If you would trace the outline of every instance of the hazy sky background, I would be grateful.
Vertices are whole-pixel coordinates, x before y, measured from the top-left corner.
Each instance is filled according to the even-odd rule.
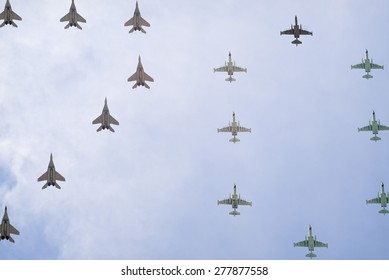
[[[389,2],[382,0],[277,1],[219,0],[213,1],[139,0],[141,15],[152,25],[145,33],[130,33],[124,23],[133,16],[135,1],[76,0],[77,10],[87,21],[82,31],[75,28],[66,29],[58,20],[69,11],[71,1],[48,0],[30,1],[11,0],[13,10],[23,18],[18,28],[6,26],[0,30],[0,212],[7,205],[11,223],[22,233],[14,238],[16,243],[0,242],[0,259],[305,259],[307,248],[293,248],[293,242],[303,241],[310,224],[318,240],[329,243],[329,247],[315,250],[319,259],[389,259],[389,215],[379,215],[380,205],[366,205],[364,200],[375,198],[383,181],[388,183],[389,132],[380,132],[381,142],[370,142],[371,132],[357,132],[357,128],[367,125],[374,109],[381,123],[389,126],[388,70],[372,70],[372,80],[362,79],[363,70],[350,70],[350,65],[360,63],[367,48],[374,62],[389,67],[389,55],[387,42]],[[42,191],[43,182],[36,181],[46,170],[52,152],[56,168],[66,179],[59,190],[52,187]],[[108,131],[95,132],[98,126],[90,124],[101,112],[106,96],[111,114],[120,122],[114,134]],[[242,125],[252,129],[252,133],[240,134],[241,143],[229,143],[230,135],[216,132],[231,120],[233,110]],[[242,198],[253,202],[253,207],[239,207],[242,216],[230,216],[231,207],[216,204],[231,194],[234,182]],[[142,87],[133,90],[126,79],[135,72],[139,54],[145,70],[154,80],[149,90]],[[296,14],[304,28],[313,32],[313,36],[302,36],[303,44],[297,47],[291,44],[293,36],[280,36],[280,31],[290,28]],[[213,68],[223,66],[230,52],[237,65],[248,68],[247,73],[236,73],[234,83],[225,82],[226,73],[213,73]]]

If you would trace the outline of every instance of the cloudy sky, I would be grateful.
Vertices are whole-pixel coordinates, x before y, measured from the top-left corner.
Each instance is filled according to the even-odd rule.
[[[135,1],[76,0],[77,11],[87,20],[82,31],[75,28],[66,29],[58,20],[68,12],[71,0],[47,0],[31,1],[11,0],[12,7],[23,19],[17,28],[6,26],[0,30],[0,209],[7,205],[11,222],[21,233],[14,238],[17,243],[0,242],[0,259],[305,259],[306,248],[293,248],[293,243],[303,240],[310,224],[319,241],[329,243],[329,248],[315,250],[319,259],[388,259],[389,216],[378,214],[379,205],[365,205],[365,200],[375,198],[382,182],[389,184],[389,132],[381,132],[382,141],[376,143],[369,140],[372,134],[365,132],[358,133],[357,128],[367,125],[373,110],[384,125],[389,125],[387,70],[374,70],[372,80],[362,79],[363,71],[350,69],[350,65],[360,63],[367,48],[375,63],[389,66],[388,42],[385,37],[389,30],[387,0],[375,0],[368,4],[363,0],[289,1],[218,0],[214,1],[139,0],[141,14],[151,25],[146,34],[138,32],[130,34],[124,24],[133,15]],[[46,170],[52,152],[56,168],[66,179],[59,190],[52,187],[42,191],[43,182],[36,181]],[[98,126],[90,124],[101,112],[106,96],[111,114],[120,122],[114,134],[108,131],[95,132]],[[230,135],[215,132],[231,120],[233,110],[243,126],[251,128],[253,133],[239,135],[241,143],[229,143]],[[235,182],[242,198],[253,202],[253,207],[240,207],[241,217],[230,216],[231,207],[216,204],[231,193]],[[213,73],[213,68],[223,66],[230,50],[237,65],[248,69],[247,73],[237,73],[235,83],[225,83],[226,73]],[[126,79],[135,72],[139,54],[145,70],[155,81],[149,87],[133,89]],[[296,14],[304,28],[313,32],[313,36],[302,37],[303,44],[297,47],[291,44],[292,36],[280,36],[280,31],[290,28]]]

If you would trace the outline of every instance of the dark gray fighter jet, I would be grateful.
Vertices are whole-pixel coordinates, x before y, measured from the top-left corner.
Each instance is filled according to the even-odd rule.
[[[86,23],[86,21],[81,15],[77,13],[77,10],[73,0],[72,1],[72,3],[68,14],[67,14],[59,20],[61,21],[59,22],[69,22],[65,27],[65,29],[74,26],[81,30],[82,30],[82,27],[77,23],[80,22]]]
[[[102,114],[93,121],[92,124],[101,124],[101,125],[97,130],[97,132],[101,131],[103,129],[108,129],[113,132],[115,132],[115,131],[111,126],[111,124],[118,125],[119,125],[119,122],[114,118],[110,115],[107,103],[107,99],[105,97],[105,103],[102,112]]]
[[[1,223],[0,226],[0,236],[1,240],[5,240],[4,239],[8,240],[13,243],[15,242],[13,238],[9,235],[12,234],[18,235],[20,234],[18,230],[10,224],[10,223],[7,212],[7,205],[5,208],[5,212]]]
[[[11,5],[9,1],[10,0],[7,0],[5,6],[4,10],[0,15],[0,19],[4,20],[3,23],[1,23],[0,27],[2,27],[5,25],[11,25],[15,27],[17,27],[13,20],[17,20],[21,21],[22,19],[21,17],[14,12],[13,13]]]
[[[150,27],[150,25],[146,20],[141,17],[140,11],[138,6],[138,2],[136,2],[136,7],[134,12],[134,16],[123,25],[128,26],[133,26],[129,33],[131,33],[134,31],[140,31],[144,33],[146,33],[146,31],[141,27],[143,26]]]
[[[138,64],[136,72],[131,76],[128,78],[128,82],[132,81],[136,81],[136,82],[132,88],[134,89],[135,88],[138,86],[144,86],[149,89],[151,88],[146,84],[145,80],[146,81],[150,81],[152,82],[154,81],[152,77],[151,77],[146,73],[145,73],[142,65],[140,55],[139,57]]]
[[[44,189],[51,185],[57,187],[55,188],[61,189],[61,188],[57,183],[56,181],[65,181],[65,178],[55,170],[52,154],[50,156],[50,161],[49,163],[47,172],[46,172],[37,179],[38,182],[46,180],[47,181],[45,185],[41,188]]]
[[[299,35],[313,35],[313,33],[302,29],[302,25],[298,25],[298,20],[296,15],[295,18],[295,26],[291,25],[291,29],[283,31],[280,32],[280,35],[293,35],[295,38],[295,40],[290,43],[297,45],[296,46],[303,43],[297,39],[301,36]]]

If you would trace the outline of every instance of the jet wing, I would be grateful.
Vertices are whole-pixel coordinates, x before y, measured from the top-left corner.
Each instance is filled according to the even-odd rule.
[[[141,25],[145,26],[150,27],[150,24],[145,20],[141,17],[140,18],[140,25]]]
[[[37,179],[37,181],[43,181],[48,180],[48,171],[46,172]]]
[[[281,31],[280,34],[283,35],[293,35],[294,34],[294,30],[292,29],[288,29],[290,30]]]
[[[299,242],[295,243],[294,242],[294,247],[308,247],[308,241],[306,240],[302,241]]]
[[[327,247],[328,249],[328,244],[315,240],[314,241],[314,247]]]
[[[65,22],[70,21],[70,13],[67,14],[59,20],[61,21],[59,22]]]
[[[241,199],[238,200],[238,205],[247,205],[252,206],[252,202],[249,202],[245,200]]]
[[[65,178],[60,174],[56,171],[55,172],[55,179],[59,181],[65,181]]]
[[[369,200],[366,200],[366,204],[380,204],[381,202],[381,198],[379,197]]]
[[[372,127],[370,124],[369,126],[361,127],[363,128],[358,128],[358,131],[372,131]]]
[[[371,63],[370,65],[371,69],[384,69],[384,66],[376,65],[378,64]]]
[[[232,205],[232,201],[229,197],[228,199],[226,199],[218,201],[218,204]]]
[[[131,19],[127,21],[124,25],[127,26],[134,25],[135,21],[134,17],[133,16]]]
[[[95,119],[92,123],[92,124],[96,124],[104,122],[103,121],[103,115],[101,115]]]
[[[14,12],[12,10],[11,17],[13,19],[18,20],[22,20],[22,18]]]
[[[128,82],[132,81],[136,81],[137,79],[137,73],[136,71],[133,75],[128,78]]]
[[[109,122],[116,125],[119,125],[119,122],[114,118],[110,115],[109,118]]]
[[[223,128],[219,129],[218,128],[218,132],[231,132],[232,131],[232,127],[230,126],[226,127]]]
[[[81,22],[86,23],[86,21],[82,16],[77,13],[76,16],[77,21]]]
[[[237,66],[234,66],[233,69],[234,72],[247,72],[247,69],[246,68],[242,68]]]
[[[5,11],[4,11],[0,13],[0,19],[3,19],[4,21],[5,17]]]
[[[214,68],[214,72],[228,72],[228,70],[227,66],[222,66],[224,67]]]
[[[389,130],[389,127],[382,125],[378,125],[378,130]]]
[[[250,132],[251,134],[251,129],[240,126],[238,128],[238,132]]]
[[[300,36],[301,35],[313,35],[313,33],[312,32],[301,29],[299,31]]]
[[[153,82],[154,81],[152,77],[151,77],[146,73],[144,71],[144,77],[145,81],[149,81]]]
[[[352,64],[351,69],[365,69],[365,64],[363,63],[359,64],[353,65]]]
[[[19,232],[19,231],[10,224],[9,225],[9,233],[17,235],[21,234]]]

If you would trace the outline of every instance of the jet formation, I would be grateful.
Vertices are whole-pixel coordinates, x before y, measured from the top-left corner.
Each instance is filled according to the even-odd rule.
[[[317,257],[313,252],[315,247],[324,247],[328,248],[328,243],[324,243],[317,240],[316,241],[316,237],[317,236],[313,237],[312,232],[312,228],[313,227],[309,226],[308,238],[306,235],[305,240],[295,243],[294,242],[294,247],[308,247],[309,253],[305,256],[311,258]]]
[[[50,155],[50,159],[47,171],[36,180],[39,181],[37,182],[46,180],[47,181],[43,187],[41,188],[44,189],[48,187],[46,186],[54,186],[59,189],[61,189],[61,188],[57,183],[56,181],[65,181],[65,178],[55,170],[52,154]]]
[[[280,35],[293,35],[295,38],[295,40],[290,43],[297,45],[296,46],[303,43],[299,40],[300,35],[313,35],[313,32],[307,31],[302,29],[302,25],[299,25],[298,22],[297,16],[295,16],[295,26],[291,25],[291,29],[290,29],[283,31],[280,32]]]
[[[233,63],[231,58],[231,54],[229,51],[229,61],[224,63],[226,64],[225,65],[221,67],[217,68],[214,68],[214,72],[227,72],[229,76],[229,78],[226,78],[225,81],[229,81],[231,83],[232,81],[236,81],[236,79],[232,78],[232,76],[234,73],[235,72],[247,72],[247,68],[243,68],[238,66],[236,66],[235,60]]]
[[[136,1],[136,6],[133,17],[124,24],[124,26],[133,26],[129,33],[131,33],[134,31],[142,31],[140,32],[146,33],[146,31],[141,27],[143,26],[150,27],[150,25],[146,20],[141,17],[141,14],[138,5],[138,1]]]
[[[380,121],[377,122],[375,115],[375,113],[373,110],[373,118],[372,123],[369,119],[369,125],[361,128],[358,128],[358,132],[363,131],[372,131],[372,132],[374,135],[375,136],[369,139],[375,142],[382,139],[381,138],[377,136],[379,130],[389,130],[389,127],[385,126],[380,124]]]
[[[377,213],[384,214],[384,215],[389,213],[388,209],[387,211],[386,209],[387,205],[389,202],[389,194],[387,193],[385,193],[384,187],[384,183],[382,183],[381,188],[381,193],[378,194],[377,198],[376,198],[370,200],[366,200],[366,204],[380,204],[383,209]]]
[[[76,27],[81,30],[82,30],[82,27],[77,23],[80,22],[86,23],[86,21],[81,15],[77,13],[77,10],[73,0],[70,8],[69,11],[70,12],[60,19],[60,22],[70,22],[63,28],[67,29],[72,26]]]
[[[239,141],[241,140],[236,137],[239,131],[240,132],[250,132],[251,134],[251,128],[246,128],[240,125],[240,121],[236,122],[235,117],[235,112],[233,112],[233,119],[232,124],[230,121],[228,126],[217,130],[218,134],[220,132],[231,132],[233,137],[229,141],[234,143],[235,144],[237,142],[241,142]]]
[[[9,0],[7,0],[5,6],[4,10],[0,15],[0,20],[4,20],[0,25],[0,27],[3,27],[5,25],[11,25],[15,27],[18,27],[14,22],[13,20],[17,20],[21,21],[23,19],[13,11],[10,3]]]
[[[384,69],[384,66],[378,65],[379,64],[374,64],[372,59],[369,59],[368,52],[367,48],[366,50],[366,58],[364,59],[362,59],[362,63],[361,64],[351,65],[351,69],[364,69],[366,73],[366,74],[362,76],[363,78],[368,79],[373,78],[373,76],[369,74],[372,68],[373,69]]]
[[[146,73],[145,73],[141,62],[141,58],[139,55],[138,62],[138,63],[136,71],[133,75],[128,78],[128,82],[132,81],[136,81],[136,82],[132,88],[134,89],[135,88],[138,86],[144,86],[148,89],[150,89],[150,88],[146,83],[146,81],[154,82],[153,78]]]
[[[232,205],[233,211],[228,214],[235,216],[241,214],[236,210],[238,207],[238,205],[245,205],[252,206],[252,202],[249,202],[245,200],[240,198],[240,195],[237,195],[236,189],[236,185],[234,184],[233,190],[233,194],[229,196],[229,198],[222,200],[218,200],[217,204],[219,205],[222,204],[228,205]]]
[[[6,205],[4,215],[2,219],[2,221],[0,225],[0,236],[1,240],[7,240],[13,243],[15,243],[14,239],[11,236],[11,234],[19,235],[20,234],[18,230],[10,224],[10,223],[7,211],[7,207]]]
[[[115,118],[110,115],[109,110],[107,103],[107,98],[105,98],[105,103],[102,112],[102,114],[93,121],[92,124],[101,124],[101,125],[97,130],[97,132],[101,131],[103,129],[108,129],[112,132],[116,132],[115,131],[111,126],[111,124],[118,125],[119,125],[119,123]]]

